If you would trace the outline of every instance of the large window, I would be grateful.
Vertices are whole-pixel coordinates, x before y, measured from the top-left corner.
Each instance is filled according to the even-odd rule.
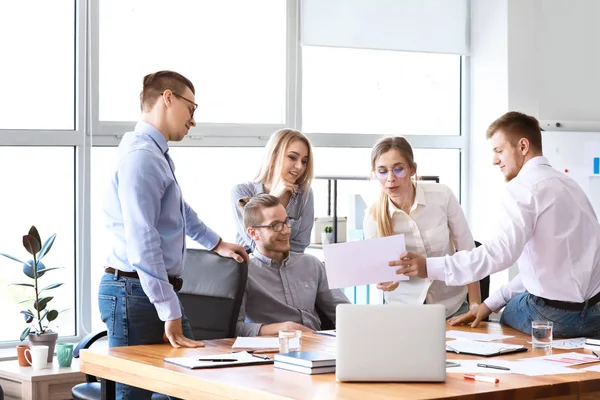
[[[104,121],[135,121],[139,115],[139,95],[143,75],[167,68],[182,73],[195,84],[198,109],[195,115],[197,122],[224,123],[247,123],[280,124],[285,122],[286,66],[286,0],[183,0],[167,4],[160,0],[101,0],[99,4],[99,120]]]
[[[43,240],[56,233],[55,243],[43,261],[45,267],[63,267],[60,269],[48,272],[39,280],[43,288],[51,283],[63,282],[65,285],[47,292],[55,298],[48,305],[53,309],[64,310],[57,319],[50,324],[50,328],[63,336],[71,336],[75,334],[75,242],[74,227],[75,223],[74,152],[73,147],[21,147],[5,146],[0,148],[0,185],[3,189],[0,198],[0,253],[9,254],[23,261],[32,259],[22,245],[22,237],[32,225],[36,226]],[[34,283],[22,271],[22,265],[0,256],[0,306],[2,310],[2,329],[0,329],[0,341],[17,340],[26,326],[20,311],[32,307],[31,301],[23,304],[16,303],[33,297],[31,287],[9,286],[10,283]]]
[[[2,95],[0,99],[0,129],[73,130],[75,125],[75,0],[35,1],[4,1],[0,2],[0,69],[2,80]]]
[[[417,53],[390,51],[303,46],[302,80],[303,130],[307,132],[332,133],[357,133],[393,135],[459,135],[460,128],[461,57],[456,55]]]

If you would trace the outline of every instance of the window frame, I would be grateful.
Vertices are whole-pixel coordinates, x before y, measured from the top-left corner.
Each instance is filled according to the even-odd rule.
[[[132,129],[135,122],[98,121],[99,75],[99,0],[75,1],[74,39],[75,63],[75,130],[14,130],[0,129],[0,146],[73,146],[75,150],[75,227],[75,322],[76,336],[62,338],[67,341],[77,341],[91,331],[93,299],[98,295],[91,292],[91,276],[102,271],[91,271],[91,229],[90,225],[91,207],[91,161],[91,146],[117,146],[124,133]],[[204,147],[264,147],[271,133],[280,128],[289,127],[302,130],[302,51],[300,29],[300,14],[301,0],[286,0],[287,35],[286,86],[286,124],[198,124],[182,142],[171,144],[177,146]],[[416,135],[408,137],[414,148],[459,149],[461,156],[460,166],[461,190],[459,198],[470,217],[469,206],[470,192],[469,187],[470,167],[469,163],[471,147],[469,103],[470,83],[470,57],[463,54],[461,66],[460,132],[457,136],[437,135]],[[308,135],[315,147],[371,147],[383,135],[361,134],[336,134],[315,132]],[[13,348],[20,341],[0,342],[0,348]]]

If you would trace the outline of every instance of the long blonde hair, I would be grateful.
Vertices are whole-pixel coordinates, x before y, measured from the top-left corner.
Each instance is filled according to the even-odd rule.
[[[303,175],[295,182],[306,194],[310,189],[314,173],[313,160],[313,152],[311,144],[308,138],[303,134],[296,130],[287,128],[279,130],[272,134],[266,146],[263,161],[255,181],[264,185],[272,183],[276,171],[280,169],[284,159],[286,150],[291,143],[297,140],[301,141],[307,146],[308,152],[308,158],[306,168]],[[279,179],[279,177],[274,178]]]
[[[371,156],[371,166],[373,174],[376,168],[376,163],[380,156],[391,150],[397,150],[407,162],[410,168],[416,171],[417,165],[414,160],[413,150],[411,146],[404,137],[387,137],[379,140],[372,149]],[[381,237],[394,235],[391,217],[389,213],[389,196],[381,189],[379,200],[370,208],[370,214],[377,224],[377,229],[378,237]]]

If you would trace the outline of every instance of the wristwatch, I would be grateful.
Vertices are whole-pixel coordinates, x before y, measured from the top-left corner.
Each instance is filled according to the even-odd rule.
[[[475,308],[479,306],[479,304],[477,303],[471,303],[469,306],[469,310],[473,310]]]

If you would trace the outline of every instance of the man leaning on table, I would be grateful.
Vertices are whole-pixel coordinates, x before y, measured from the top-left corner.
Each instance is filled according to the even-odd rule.
[[[496,238],[471,251],[460,251],[451,256],[427,258],[407,252],[389,265],[402,267],[396,273],[444,281],[449,285],[463,285],[480,279],[492,273],[505,270],[519,260],[519,274],[480,305],[467,313],[449,320],[451,324],[470,323],[473,328],[482,320],[505,306],[500,322],[526,333],[531,333],[531,320],[548,320],[554,322],[554,335],[559,337],[600,336],[600,226],[590,202],[581,188],[568,176],[552,168],[542,153],[541,127],[535,118],[518,112],[509,112],[492,123],[486,132],[493,149],[493,164],[498,166],[508,182],[501,201]]]
[[[238,336],[274,335],[281,330],[295,330],[312,331],[321,329],[321,321],[317,311],[317,307],[335,324],[336,305],[350,303],[340,289],[329,289],[324,266],[317,258],[309,254],[290,252],[290,237],[293,220],[289,218],[278,197],[267,194],[259,194],[249,199],[245,198],[239,201],[239,206],[243,208],[243,222],[250,238],[254,240],[256,247],[250,257],[246,289],[240,310],[236,331]]]

